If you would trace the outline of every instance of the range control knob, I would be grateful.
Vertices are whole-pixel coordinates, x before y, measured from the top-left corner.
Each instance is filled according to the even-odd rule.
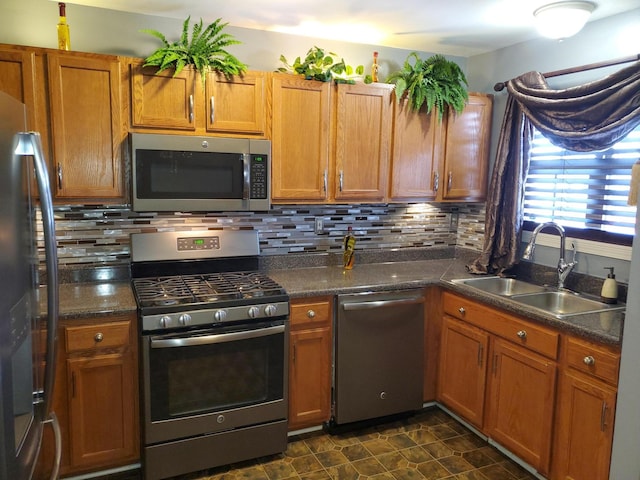
[[[227,311],[225,310],[218,310],[216,311],[215,311],[213,316],[216,321],[221,322],[225,320],[227,316]]]
[[[248,316],[251,318],[256,318],[259,314],[259,307],[255,306],[253,306],[249,308],[248,312]]]
[[[160,318],[159,323],[162,328],[168,328],[171,326],[172,320],[170,316],[166,315]]]
[[[270,317],[275,315],[277,311],[277,307],[275,305],[271,304],[270,304],[265,307],[265,312],[266,316]]]
[[[179,323],[183,326],[187,326],[191,321],[191,315],[187,314],[181,314],[179,318]]]

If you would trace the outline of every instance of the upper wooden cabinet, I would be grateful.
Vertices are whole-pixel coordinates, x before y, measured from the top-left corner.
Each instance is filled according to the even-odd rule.
[[[328,184],[330,149],[330,117],[332,94],[331,83],[306,80],[298,76],[283,74],[274,74],[272,84],[272,200],[276,202],[307,201],[312,202],[322,202],[328,200]]]
[[[386,197],[390,151],[392,108],[391,99],[392,85],[340,84],[336,85],[303,79],[297,76],[274,73],[272,91],[272,200],[276,203],[299,201],[318,203],[354,201],[383,201]]]
[[[405,99],[396,105],[393,132],[393,150],[389,198],[393,201],[483,201],[486,196],[492,112],[492,95],[470,93],[468,102],[463,112],[459,115],[451,112],[440,122],[435,111],[427,115],[424,108],[418,112],[410,109]]]
[[[482,201],[486,198],[493,97],[485,94],[469,94],[469,99],[464,111],[460,115],[450,112],[447,118],[445,139],[442,145],[444,151],[439,154],[441,159],[440,178],[437,200],[446,201]]]
[[[174,75],[173,69],[158,73],[156,67],[142,67],[141,60],[130,60],[131,92],[131,128],[137,131],[147,131],[151,129],[169,133],[179,131],[201,135],[211,133],[216,134],[266,137],[268,125],[266,109],[267,87],[267,72],[248,71],[242,76],[227,77],[214,73],[209,73],[203,86],[199,75],[191,68],[186,68],[178,75]]]
[[[120,64],[118,58],[101,55],[54,53],[47,53],[49,97],[51,114],[52,150],[52,166],[54,171],[56,199],[119,198],[123,197],[122,160],[122,148],[125,133],[121,121],[121,83]]]
[[[122,174],[122,145],[126,132],[121,121],[121,76],[119,59],[114,56],[99,55],[17,46],[0,45],[0,88],[26,104],[28,123],[27,128],[40,132],[48,164],[54,198],[57,203],[69,203],[100,200],[105,202],[122,200],[124,193]]]
[[[28,122],[27,128],[31,130],[37,129],[36,120],[36,101],[35,78],[36,73],[35,64],[35,52],[16,50],[8,47],[0,46],[0,90],[12,96],[26,105],[27,110]]]

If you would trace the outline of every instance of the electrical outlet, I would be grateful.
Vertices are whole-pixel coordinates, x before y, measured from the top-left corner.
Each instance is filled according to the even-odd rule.
[[[459,219],[459,212],[455,210],[451,212],[450,217],[450,231],[457,231]]]
[[[316,217],[315,220],[314,232],[317,234],[323,234],[325,233],[324,228],[324,219],[321,217]]]

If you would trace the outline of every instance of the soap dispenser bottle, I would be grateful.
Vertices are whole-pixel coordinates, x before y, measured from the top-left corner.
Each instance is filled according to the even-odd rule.
[[[344,238],[343,243],[343,266],[345,270],[352,270],[355,260],[355,246],[356,240],[351,226],[349,226],[348,231]]]
[[[614,304],[617,302],[618,294],[618,288],[616,280],[615,281],[614,267],[605,267],[605,269],[611,270],[607,277],[603,283],[601,291],[601,302],[609,304]]]

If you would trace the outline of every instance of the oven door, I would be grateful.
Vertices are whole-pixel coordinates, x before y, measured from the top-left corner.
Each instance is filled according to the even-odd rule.
[[[143,335],[143,404],[145,420],[145,444],[151,444],[285,419],[287,415],[287,363],[285,354],[288,350],[288,322],[284,319],[262,323],[159,335]]]

